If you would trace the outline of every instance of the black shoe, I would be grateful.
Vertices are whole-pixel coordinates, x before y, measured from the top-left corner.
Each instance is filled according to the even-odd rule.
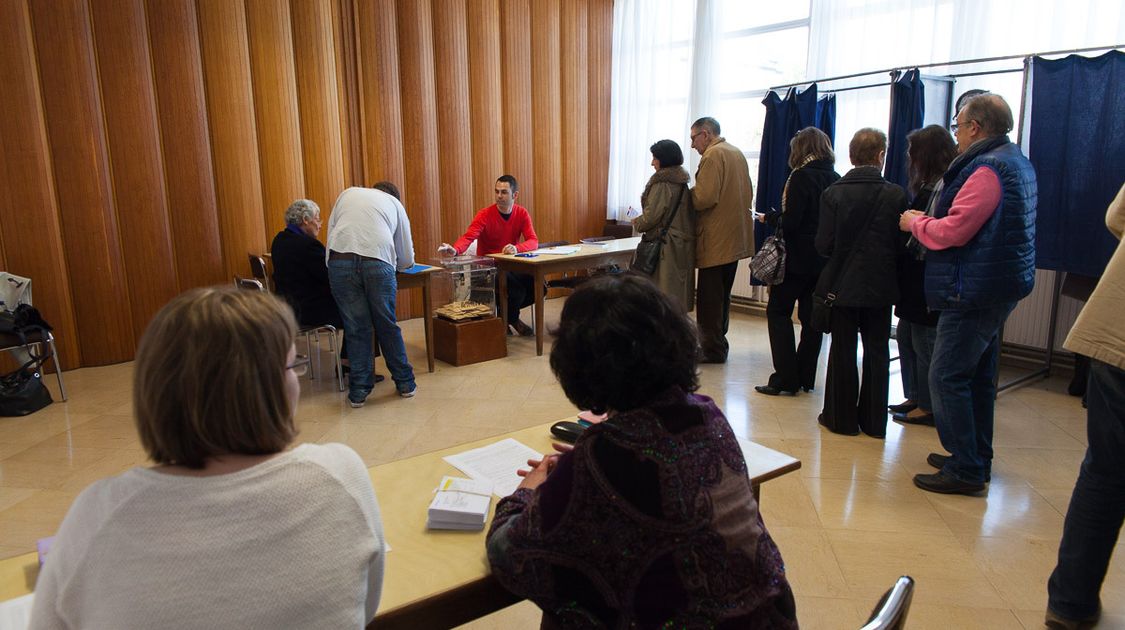
[[[379,383],[385,381],[385,376],[377,373],[373,373],[373,383]],[[344,376],[350,377],[350,365],[341,365],[341,371]]]
[[[893,413],[906,413],[918,407],[917,404],[911,400],[907,400],[903,402],[895,405],[889,405],[888,410]]]
[[[810,385],[804,386],[805,385],[801,386],[801,390],[802,390],[807,393],[810,393],[814,391],[814,386]]]
[[[766,395],[775,396],[783,395],[794,396],[798,393],[797,390],[786,390],[768,385],[761,385],[759,386],[755,386],[755,391]]]
[[[951,456],[938,454],[939,453],[930,453],[926,460],[929,465],[940,470],[944,467],[945,463],[949,460]],[[985,476],[986,482],[991,482],[991,474],[989,470]]]
[[[936,425],[934,414],[931,412],[927,412],[917,415],[912,415],[909,413],[893,413],[892,418],[896,421],[906,424],[912,424],[930,426],[932,427]]]
[[[916,486],[927,491],[943,494],[956,494],[975,495],[985,490],[987,484],[962,481],[941,471],[933,474],[918,474],[914,476],[913,481]]]
[[[857,436],[860,432],[857,427],[854,431],[850,432],[839,430],[828,424],[823,413],[818,415],[818,423],[823,426],[828,430],[833,433],[841,435],[853,436]]]

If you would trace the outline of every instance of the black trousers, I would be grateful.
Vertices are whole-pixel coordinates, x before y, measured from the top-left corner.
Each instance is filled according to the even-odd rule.
[[[886,428],[889,372],[889,341],[892,306],[865,308],[836,306],[832,308],[831,339],[823,411],[821,423],[834,433],[855,434],[860,430],[874,437],[884,437]],[[857,372],[857,331],[862,339],[863,346],[862,383]]]
[[[812,294],[819,275],[787,275],[783,283],[771,287],[766,311],[770,346],[775,371],[769,378],[768,385],[787,391],[795,391],[800,387],[811,389],[815,386],[817,366],[824,336],[813,329],[810,323],[812,304]],[[795,303],[801,325],[800,344],[795,346],[794,331],[791,317]]]
[[[507,324],[513,324],[520,320],[520,310],[534,303],[534,276],[520,273],[507,272]]]
[[[701,359],[710,362],[725,362],[730,348],[726,336],[729,327],[729,316],[731,291],[737,270],[738,260],[727,264],[698,269],[696,309],[696,320],[700,335]]]

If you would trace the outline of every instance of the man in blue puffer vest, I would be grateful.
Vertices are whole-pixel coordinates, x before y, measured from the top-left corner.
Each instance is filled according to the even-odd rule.
[[[984,490],[990,478],[994,418],[995,378],[998,366],[1001,326],[1018,301],[1031,292],[1034,282],[1037,188],[1034,168],[1007,135],[1014,125],[1011,109],[1000,95],[986,94],[970,99],[958,113],[952,128],[960,154],[947,170],[932,217],[913,210],[903,213],[899,226],[929,250],[926,258],[925,291],[928,308],[941,311],[930,371],[930,383],[939,438],[950,455],[931,453],[926,461],[940,472],[916,475],[913,483],[924,490],[941,493],[975,494]]]

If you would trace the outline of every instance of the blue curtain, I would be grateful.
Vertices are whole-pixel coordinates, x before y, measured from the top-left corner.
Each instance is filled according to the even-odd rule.
[[[802,92],[791,87],[783,100],[776,92],[770,91],[761,103],[767,107],[760,155],[755,207],[760,212],[766,212],[773,207],[780,210],[782,190],[788,174],[789,142],[799,129],[814,126],[824,131],[834,143],[836,107],[834,94],[819,99],[816,86],[812,84]],[[765,224],[755,223],[755,239],[757,247],[774,231]]]
[[[917,68],[904,73],[891,85],[890,116],[888,132],[888,147],[883,177],[890,181],[906,188],[908,183],[907,152],[907,134],[923,126],[925,105],[925,90]]]
[[[1028,150],[1030,159],[1036,170],[1039,194],[1036,230],[1037,267],[1099,277],[1116,247],[1116,241],[1104,226],[1105,211],[1125,179],[1125,52],[1113,51],[1091,59],[1074,55],[1056,61],[1036,57],[1031,60],[1031,103]]]

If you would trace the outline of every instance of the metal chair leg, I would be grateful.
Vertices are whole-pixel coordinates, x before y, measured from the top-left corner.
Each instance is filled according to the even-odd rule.
[[[58,357],[57,346],[53,336],[50,332],[46,332],[46,338],[47,344],[50,349],[54,366],[56,370],[56,376],[59,387],[61,398],[63,402],[67,401],[67,397],[61,374],[62,370]]]

